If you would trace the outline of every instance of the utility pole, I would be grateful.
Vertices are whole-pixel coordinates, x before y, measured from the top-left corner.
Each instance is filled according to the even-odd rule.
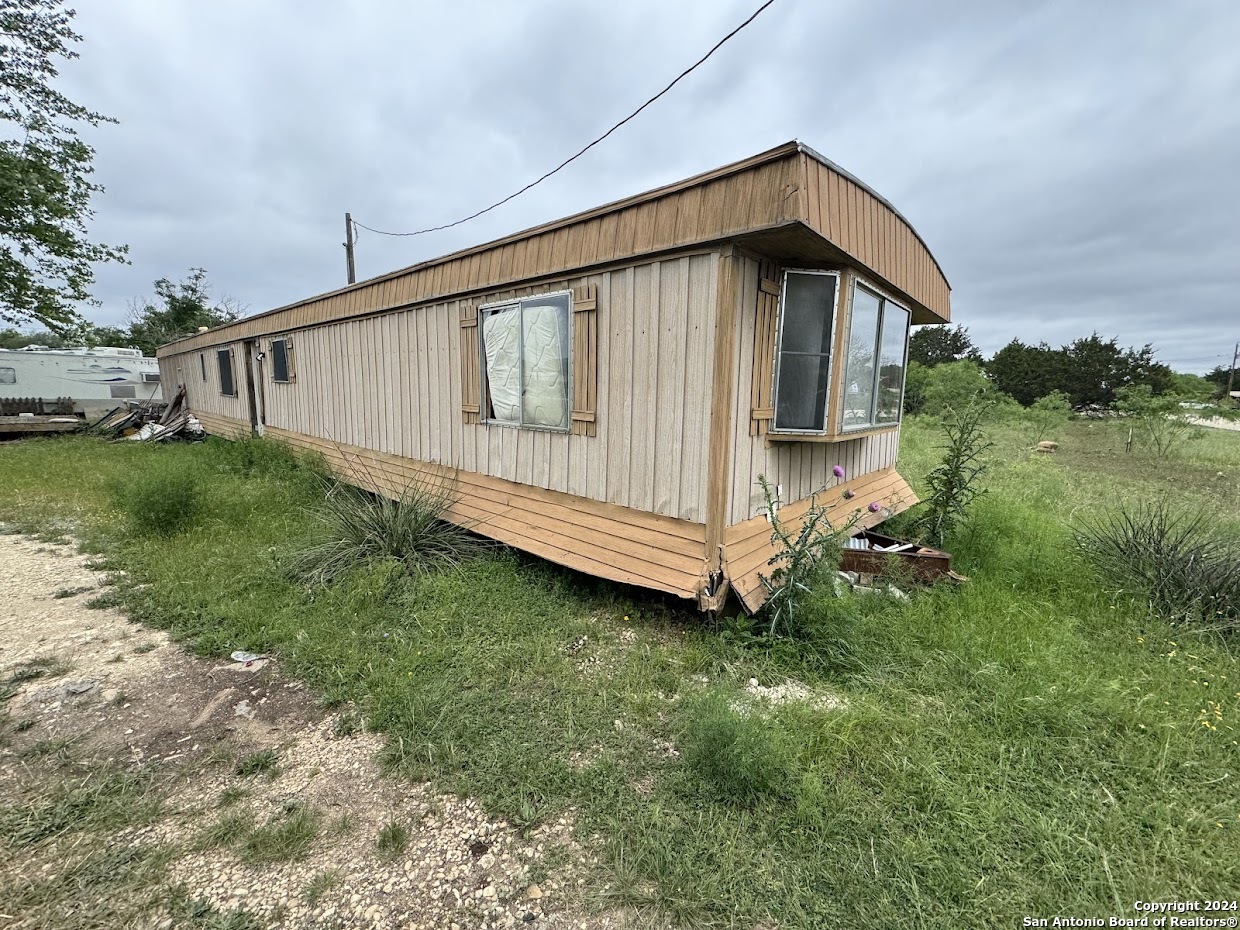
[[[356,282],[354,251],[354,238],[353,225],[350,212],[345,212],[346,239],[344,246],[346,252],[347,270],[347,276],[348,284],[352,285]]]
[[[1229,401],[1233,387],[1237,362],[1240,357],[1240,341],[1237,341],[1233,354],[1233,358],[1229,374],[1226,393],[1226,397]]]

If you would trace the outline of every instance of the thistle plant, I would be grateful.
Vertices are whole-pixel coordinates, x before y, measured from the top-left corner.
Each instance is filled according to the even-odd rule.
[[[769,575],[760,573],[758,577],[769,595],[762,611],[769,620],[767,635],[774,636],[781,632],[787,635],[795,635],[801,631],[800,611],[802,598],[812,590],[814,583],[827,573],[838,570],[844,544],[861,517],[861,510],[855,510],[845,524],[835,527],[827,515],[828,506],[818,503],[818,494],[813,496],[796,532],[778,517],[780,502],[777,489],[773,488],[764,475],[760,475],[758,481],[764,496],[764,510],[772,527],[771,543],[778,550],[766,563],[774,568]],[[837,478],[844,478],[844,469],[838,465],[832,470]],[[840,496],[845,500],[853,496],[846,491]]]

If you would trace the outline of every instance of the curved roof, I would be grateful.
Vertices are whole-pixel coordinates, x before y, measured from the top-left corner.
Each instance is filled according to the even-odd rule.
[[[249,317],[169,344],[159,351],[163,355],[416,304],[480,294],[521,283],[585,273],[594,268],[688,247],[733,240],[784,262],[842,262],[862,269],[909,302],[915,323],[947,322],[950,318],[950,287],[940,267],[913,226],[884,197],[801,142],[792,141],[754,156],[675,183]]]

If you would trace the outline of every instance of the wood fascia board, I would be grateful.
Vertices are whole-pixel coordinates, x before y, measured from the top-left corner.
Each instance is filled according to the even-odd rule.
[[[703,187],[711,182],[748,171],[785,158],[800,157],[801,147],[797,141],[791,141],[744,159],[656,188],[575,214],[522,230],[501,238],[398,269],[372,278],[271,309],[220,328],[221,333],[226,328],[304,306],[310,303],[357,291],[460,259],[488,252],[570,226],[587,223],[593,220],[697,187]],[[167,344],[173,347],[183,339]]]
[[[738,374],[735,363],[735,354],[739,292],[740,258],[731,247],[720,250],[717,286],[713,373],[711,391],[710,426],[707,463],[706,531],[704,576],[722,569],[727,512],[727,499],[733,462],[731,445],[733,405]]]
[[[276,333],[293,333],[335,324],[377,317],[388,313],[418,309],[457,300],[487,303],[492,294],[516,288],[537,288],[567,289],[567,279],[607,273],[644,263],[718,253],[721,245],[731,242],[730,236],[701,242],[564,269],[532,277],[513,277],[507,280],[456,290],[449,290],[420,299],[400,302],[384,307],[338,314],[326,319],[304,319],[284,326],[233,332],[235,328],[265,319],[269,313],[259,314],[201,334],[194,334],[157,349],[157,358],[167,358],[191,352],[205,351],[224,343]],[[208,337],[223,337],[218,342],[206,341]]]

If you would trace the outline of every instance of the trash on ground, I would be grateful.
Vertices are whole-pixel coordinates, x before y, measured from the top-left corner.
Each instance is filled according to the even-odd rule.
[[[864,576],[890,574],[893,570],[918,583],[932,584],[951,573],[951,553],[914,543],[897,539],[867,530],[847,540],[842,555],[840,566],[841,573],[855,574],[857,578],[844,578],[851,584],[866,583]]]

